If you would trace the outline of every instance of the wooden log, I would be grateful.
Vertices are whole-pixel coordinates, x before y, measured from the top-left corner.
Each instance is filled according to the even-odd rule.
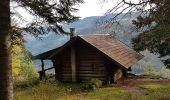
[[[76,82],[76,60],[75,47],[73,45],[71,48],[71,63],[72,77],[72,82]]]
[[[77,76],[88,77],[105,77],[107,75],[103,74],[80,74]]]

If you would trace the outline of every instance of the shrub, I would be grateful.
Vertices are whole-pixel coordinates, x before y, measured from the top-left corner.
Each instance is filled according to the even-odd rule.
[[[93,91],[100,88],[102,85],[102,81],[94,78],[89,80],[83,81],[83,84],[82,85],[85,90],[89,91]]]
[[[153,65],[152,64],[148,64],[146,70],[145,69],[145,74],[148,75],[154,76],[155,74],[155,73],[153,69]]]

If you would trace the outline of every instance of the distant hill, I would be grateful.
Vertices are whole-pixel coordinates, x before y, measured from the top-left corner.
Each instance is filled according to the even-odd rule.
[[[69,31],[69,28],[73,28],[72,27],[76,29],[76,34],[78,35],[95,34],[112,34],[116,33],[116,36],[122,41],[130,45],[130,41],[132,37],[136,36],[137,33],[136,32],[132,32],[130,29],[133,27],[131,23],[131,20],[135,18],[136,14],[135,13],[131,15],[131,18],[130,15],[127,15],[120,21],[122,26],[116,26],[115,24],[110,27],[104,27],[107,25],[102,23],[104,23],[107,21],[109,21],[112,17],[116,15],[117,14],[112,14],[105,16],[95,16],[89,17],[82,19],[79,20],[69,24],[64,25],[64,29],[67,31]],[[29,36],[30,35],[25,36],[26,41],[28,41],[25,44],[28,49],[29,50],[30,50],[33,55],[37,55],[38,54],[49,50],[57,47],[60,46],[67,41],[68,41],[69,37],[70,36],[62,35],[58,35],[51,33],[50,34],[42,36],[43,37],[45,37],[41,39],[43,40],[38,40],[33,37]],[[120,17],[124,15],[122,15],[117,18],[117,20],[119,20],[118,18],[122,18]]]
[[[139,34],[133,30],[132,20],[139,14],[133,13],[130,15],[125,15],[127,16],[121,15],[116,19],[120,21],[120,25],[122,26],[117,26],[114,22],[112,26],[106,26],[105,22],[109,21],[112,17],[116,15],[117,14],[112,14],[105,16],[94,16],[81,19],[72,23],[64,25],[64,29],[69,32],[69,28],[73,27],[76,29],[76,33],[77,35],[96,34],[111,34],[115,36],[120,40],[131,47],[131,39]],[[51,33],[47,35],[44,35],[42,39],[43,40],[38,40],[33,37],[29,36],[30,35],[25,36],[25,40],[27,41],[25,44],[28,50],[34,55],[36,55],[44,52],[58,47],[61,46],[69,40],[69,36],[63,35],[58,35]],[[163,64],[157,56],[146,51],[141,53],[146,57],[137,64],[133,66],[136,66],[134,67],[133,67],[132,71],[137,74],[142,73],[145,71],[148,64],[152,64],[155,71],[159,71],[163,68],[164,70],[164,66]],[[39,63],[37,63],[35,64],[39,66]],[[46,62],[49,63],[49,61]],[[123,16],[123,20],[122,18]]]

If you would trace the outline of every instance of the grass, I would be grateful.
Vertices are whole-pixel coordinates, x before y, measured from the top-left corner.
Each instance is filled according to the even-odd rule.
[[[155,84],[151,83],[153,84],[147,84],[139,86],[144,89],[152,90],[160,88],[163,88],[163,86],[159,84]]]
[[[146,90],[145,94],[148,99],[151,100],[170,100],[170,84],[159,84],[151,83],[153,84],[148,84],[140,86],[142,88]]]
[[[143,94],[139,94],[130,92],[129,90],[123,87],[118,86],[106,87],[101,88],[98,90],[89,92],[82,90],[82,88],[80,84],[74,84],[54,82],[40,82],[40,83],[34,86],[27,87],[21,88],[20,87],[15,89],[14,96],[14,100],[170,100],[170,85],[168,84],[164,84],[148,83],[141,85],[141,83],[138,87],[143,90]]]
[[[40,83],[36,86],[24,88],[19,88],[15,90],[15,93],[14,100],[55,100],[53,99],[60,97],[58,96],[63,96],[67,94],[67,91],[65,87],[60,86],[56,83],[48,83],[42,82]]]
[[[119,100],[119,99],[123,100],[127,100],[131,95],[128,91],[122,88],[118,87],[108,87],[106,88],[101,88],[99,91],[95,92],[91,92],[87,93],[86,98],[87,96],[87,100]]]
[[[16,88],[15,91],[14,100],[118,100],[118,98],[123,98],[120,100],[127,100],[127,99],[130,94],[128,91],[120,87],[111,87],[101,88],[98,90],[89,92],[82,90],[82,88],[80,84],[68,84],[70,83],[64,84],[59,83],[41,82],[36,86],[24,88]],[[109,98],[111,99],[108,99]]]

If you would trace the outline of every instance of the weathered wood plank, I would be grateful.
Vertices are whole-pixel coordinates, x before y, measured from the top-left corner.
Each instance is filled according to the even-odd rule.
[[[71,47],[71,63],[72,77],[72,82],[76,82],[76,60],[75,47],[73,47],[75,46]]]

